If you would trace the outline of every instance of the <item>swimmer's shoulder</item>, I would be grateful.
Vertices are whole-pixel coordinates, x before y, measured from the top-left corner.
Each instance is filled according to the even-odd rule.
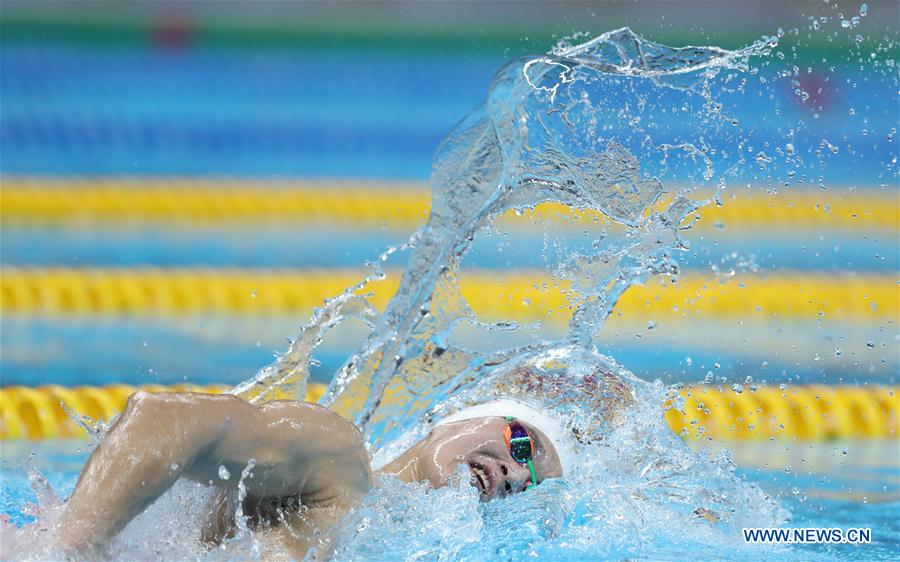
[[[334,474],[336,478],[367,488],[371,477],[370,460],[361,431],[351,422],[328,408],[314,403],[286,400],[268,402],[260,407],[268,431],[275,432],[281,436],[278,440],[284,447],[294,450],[299,458],[315,465],[316,469],[320,470],[324,468]]]
[[[313,433],[317,436],[330,437],[328,441],[337,446],[346,445],[356,445],[363,446],[363,440],[362,433],[353,423],[326,407],[315,403],[291,400],[275,400],[259,406],[267,423],[274,427],[283,427],[287,422],[292,428]]]

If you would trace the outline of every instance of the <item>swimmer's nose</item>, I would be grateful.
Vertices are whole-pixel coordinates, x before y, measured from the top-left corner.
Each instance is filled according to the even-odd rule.
[[[504,478],[504,482],[505,496],[523,491],[531,479],[530,472],[527,467],[514,463],[501,463],[500,467]]]

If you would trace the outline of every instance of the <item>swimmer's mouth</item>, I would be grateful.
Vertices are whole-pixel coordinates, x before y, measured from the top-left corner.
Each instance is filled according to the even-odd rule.
[[[488,497],[492,490],[490,473],[486,468],[476,463],[469,462],[469,467],[472,474],[472,483],[480,492],[483,497]]]

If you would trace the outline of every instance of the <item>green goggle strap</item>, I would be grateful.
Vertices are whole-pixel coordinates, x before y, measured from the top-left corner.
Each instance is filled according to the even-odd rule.
[[[532,460],[528,460],[527,463],[528,468],[529,468],[532,480],[532,483],[525,488],[526,490],[538,484],[539,483],[537,479],[535,468]]]

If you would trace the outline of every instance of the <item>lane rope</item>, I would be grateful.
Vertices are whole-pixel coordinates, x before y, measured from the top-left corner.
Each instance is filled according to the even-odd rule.
[[[69,417],[68,410],[91,419],[108,421],[122,411],[129,396],[138,390],[154,392],[192,392],[218,394],[228,391],[231,387],[227,385],[215,385],[203,386],[184,384],[170,385],[143,385],[138,387],[121,384],[114,384],[101,387],[84,386],[74,387],[63,387],[55,384],[37,387],[11,386],[0,388],[0,439],[34,439],[87,438],[87,432]],[[306,395],[306,401],[317,401],[325,391],[325,384],[309,384]]]
[[[900,386],[831,386],[821,385],[791,386],[784,389],[770,386],[761,386],[754,390],[747,388],[739,392],[729,389],[703,385],[682,388],[677,397],[667,402],[666,419],[672,431],[686,439],[743,440],[794,439],[811,441],[871,438],[897,438],[900,408]]]
[[[897,438],[900,412],[900,387],[884,386],[826,386],[822,385],[792,386],[785,389],[765,386],[740,392],[706,385],[683,387],[675,397],[664,404],[665,418],[671,430],[685,439],[742,440],[788,439],[815,441],[844,439]],[[13,386],[0,388],[0,439],[29,439],[86,438],[86,432],[69,418],[66,409],[95,420],[109,420],[122,411],[129,396],[138,389],[154,392],[198,392],[218,394],[228,391],[228,385],[196,386],[181,384],[169,386],[156,385],[134,386],[115,384],[102,387],[85,386],[69,388],[54,385],[37,387]],[[305,400],[317,401],[325,391],[325,384],[309,384]]]
[[[266,315],[279,314],[304,315],[364,277],[363,271],[341,269],[125,268],[3,267],[0,271],[0,309],[3,313],[55,316],[179,316],[195,314]],[[619,302],[616,319],[733,317],[748,320],[821,319],[870,322],[896,318],[900,305],[896,278],[881,274],[811,274],[795,272],[730,277],[722,280],[695,274],[683,274],[674,285],[669,278],[657,278],[628,290]],[[561,322],[567,320],[571,312],[567,283],[554,281],[539,272],[470,270],[461,274],[461,292],[481,319]],[[385,280],[369,284],[372,304],[382,309],[397,289],[400,274],[394,270]]]
[[[408,182],[335,181],[299,182],[216,180],[147,180],[103,179],[59,181],[3,177],[3,196],[0,205],[0,219],[4,224],[78,222],[158,222],[218,223],[224,221],[289,221],[293,224],[318,221],[350,228],[390,227],[408,229],[422,223],[428,217],[430,194],[422,183]],[[858,191],[853,194],[807,190],[769,195],[761,189],[753,193],[734,192],[723,206],[709,205],[701,211],[702,220],[694,227],[700,230],[718,228],[764,231],[774,228],[797,230],[835,229],[868,232],[875,230],[897,231],[900,224],[897,193],[892,192]],[[512,213],[505,219],[527,228],[533,220],[566,217],[577,228],[603,217],[599,213],[574,211],[560,204],[543,204],[519,217]]]

